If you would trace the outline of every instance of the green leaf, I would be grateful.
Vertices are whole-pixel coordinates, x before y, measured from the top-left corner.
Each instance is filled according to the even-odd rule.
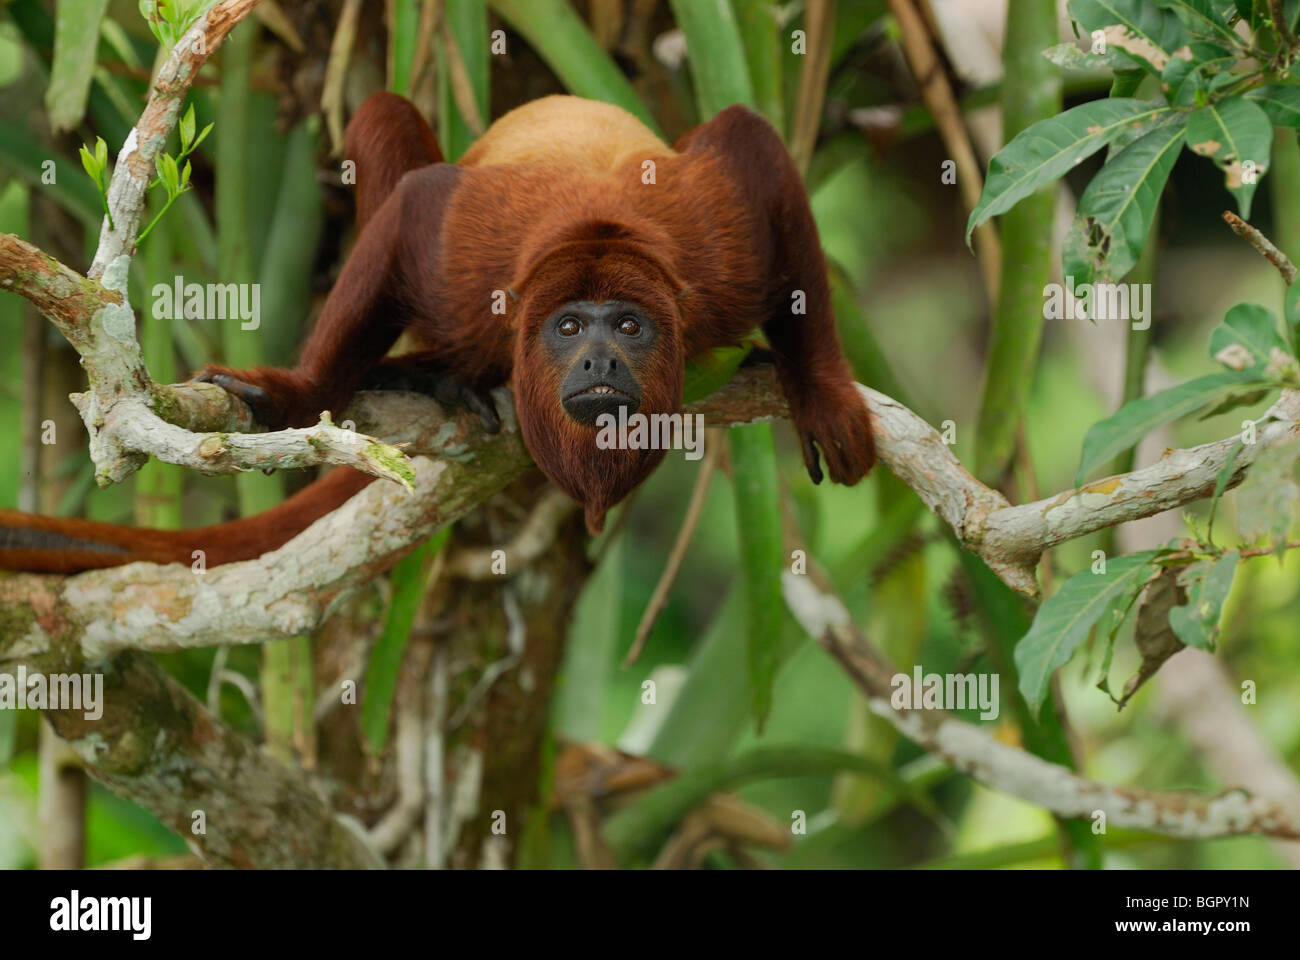
[[[1227,17],[1233,9],[1232,0],[1156,0],[1161,7],[1182,9],[1189,24],[1189,33],[1193,36],[1205,37],[1217,41],[1226,41],[1233,44],[1240,43],[1239,39],[1227,24]]]
[[[697,0],[669,0],[675,19],[687,42],[689,64],[701,121],[706,121],[730,105],[739,103],[753,106],[754,100],[753,89],[738,25],[729,2],[702,3]]]
[[[1074,223],[1065,241],[1063,253],[1063,273],[1074,278],[1077,284],[1114,280],[1124,276],[1138,260],[1168,177],[1181,151],[1184,136],[1183,123],[1165,124],[1122,150],[1095,175],[1080,199]]]
[[[189,152],[196,128],[195,109],[192,102],[179,120],[179,134],[182,148],[182,152]]]
[[[1216,478],[1216,482],[1209,509],[1207,524],[1207,536],[1212,542],[1213,526],[1218,504],[1230,480],[1237,468],[1237,458],[1240,452],[1244,447],[1245,439],[1244,434],[1239,436],[1230,450]]]
[[[57,133],[77,127],[84,115],[96,61],[100,25],[108,5],[108,0],[81,0],[77,3],[61,3],[55,7],[55,42],[49,84],[44,97],[51,131]]]
[[[728,440],[733,466],[733,477],[748,646],[748,670],[752,710],[760,731],[771,708],[772,690],[781,653],[780,648],[785,612],[780,579],[784,562],[780,499],[773,434],[769,424],[752,424],[729,430]]]
[[[98,187],[101,182],[100,178],[101,168],[95,156],[83,145],[79,150],[79,154],[82,165],[86,172]]]
[[[101,187],[107,183],[107,158],[108,156],[107,145],[102,137],[97,137],[96,142],[95,157],[99,172],[99,176]]]
[[[992,158],[982,194],[967,223],[967,244],[974,229],[991,217],[1004,212],[1045,184],[1058,178],[1134,125],[1141,125],[1172,110],[1162,103],[1124,98],[1111,98],[1086,103],[1035,124],[1018,134]]]
[[[1106,54],[1094,54],[1087,50],[1081,50],[1074,42],[1064,42],[1048,48],[1041,53],[1051,62],[1064,69],[1081,71],[1114,70],[1122,71],[1132,68],[1132,61],[1119,50],[1108,48]]]
[[[1240,97],[1230,99],[1207,105],[1192,113],[1187,123],[1187,139],[1191,150],[1213,160],[1225,173],[1225,185],[1237,199],[1241,216],[1249,220],[1251,202],[1258,180],[1266,171],[1271,153],[1272,129],[1269,119],[1258,104]],[[1245,163],[1254,163],[1254,182],[1247,182]]]
[[[1150,564],[1159,551],[1151,550],[1111,559],[1106,563],[1106,572],[1094,574],[1090,568],[1070,578],[1039,609],[1029,630],[1016,646],[1014,659],[1020,674],[1020,690],[1033,713],[1037,714],[1047,696],[1052,673],[1067,662],[1095,624],[1108,612],[1129,604],[1133,595],[1149,580],[1154,570]]]
[[[722,347],[694,357],[686,364],[683,391],[683,403],[688,404],[706,397],[730,381],[749,351],[741,347]]]
[[[897,795],[907,798],[913,806],[933,817],[940,816],[937,807],[920,786],[904,779],[892,768],[862,755],[838,750],[800,744],[796,746],[762,747],[682,775],[652,789],[636,799],[631,805],[613,814],[603,826],[602,834],[622,863],[633,857],[651,855],[681,819],[711,795],[731,790],[752,780],[799,776],[808,777],[850,771],[870,777],[888,787]]]
[[[1236,551],[1227,553],[1215,560],[1204,559],[1188,565],[1179,575],[1179,582],[1185,589],[1188,597],[1186,606],[1176,607],[1169,612],[1169,624],[1183,644],[1209,651],[1214,649],[1219,630],[1218,625],[1224,603],[1232,584],[1240,554]]]
[[[188,152],[193,153],[209,134],[215,125],[211,122],[206,125],[193,142]]]
[[[1170,58],[1179,55],[1190,56],[1190,52],[1183,50],[1192,38],[1175,13],[1152,6],[1148,0],[1070,0],[1068,7],[1070,15],[1090,34],[1101,29],[1104,33],[1108,48],[1117,47],[1143,67],[1158,76],[1162,73]]]
[[[176,161],[171,155],[164,152],[159,154],[156,159],[156,165],[157,171],[169,195],[174,195],[178,190],[179,174]]]
[[[391,573],[392,596],[381,634],[371,651],[366,673],[364,694],[361,704],[360,727],[374,755],[382,753],[387,736],[392,703],[411,628],[426,589],[431,562],[448,539],[451,530],[447,526],[397,563]]]
[[[1220,352],[1233,345],[1244,347],[1255,360],[1247,367],[1236,364],[1224,364],[1233,369],[1248,369],[1265,367],[1270,361],[1274,347],[1289,354],[1289,348],[1279,332],[1277,318],[1265,308],[1256,304],[1240,303],[1233,306],[1226,315],[1224,321],[1212,332],[1209,347],[1211,357],[1222,362],[1219,357]]]
[[[188,186],[189,184],[191,172],[191,162],[186,159],[184,167],[181,173],[180,182],[182,187]]]
[[[640,98],[613,60],[600,46],[567,0],[492,0],[491,5],[509,25],[519,33],[556,74],[570,93],[580,96],[620,105],[658,133],[658,127]]]
[[[1274,84],[1255,88],[1246,92],[1244,96],[1261,107],[1271,124],[1282,127],[1300,128],[1300,86],[1281,84]]]
[[[1131,401],[1111,416],[1093,425],[1085,436],[1080,464],[1074,479],[1077,487],[1091,471],[1128,449],[1157,427],[1210,405],[1217,405],[1232,395],[1265,386],[1252,370],[1238,371],[1229,370],[1200,377],[1150,396]]]
[[[1300,283],[1293,283],[1287,289],[1285,296],[1285,312],[1286,324],[1289,334],[1293,354],[1300,355]]]

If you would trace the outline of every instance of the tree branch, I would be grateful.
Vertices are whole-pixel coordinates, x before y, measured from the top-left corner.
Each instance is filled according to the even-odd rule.
[[[813,575],[783,574],[783,589],[788,607],[804,629],[835,658],[868,698],[869,708],[892,723],[902,734],[988,787],[1030,802],[1062,817],[1091,819],[1100,811],[1105,814],[1106,827],[1130,828],[1186,838],[1203,838],[1247,834],[1259,834],[1288,839],[1300,839],[1300,803],[1253,796],[1241,790],[1230,790],[1218,795],[1159,791],[1112,786],[1085,779],[1066,768],[999,741],[985,730],[936,710],[903,710],[891,705],[892,677],[898,672],[859,630],[838,598],[816,582]]]
[[[358,833],[334,815],[302,776],[202,708],[196,699],[147,656],[126,652],[100,668],[104,677],[103,716],[90,721],[78,710],[45,710],[56,731],[72,746],[95,777],[117,793],[140,804],[188,842],[192,850],[212,866],[272,869],[372,868],[384,866]],[[60,665],[69,672],[83,672],[86,663],[74,657]],[[205,832],[193,832],[200,821]]]

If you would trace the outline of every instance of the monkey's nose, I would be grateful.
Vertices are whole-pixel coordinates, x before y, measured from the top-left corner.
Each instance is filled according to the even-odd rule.
[[[583,365],[584,372],[597,376],[606,376],[615,374],[619,367],[617,357],[602,353],[595,356],[590,356],[585,359]]]

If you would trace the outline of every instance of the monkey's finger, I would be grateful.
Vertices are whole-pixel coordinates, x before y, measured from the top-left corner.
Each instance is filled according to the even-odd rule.
[[[469,387],[463,391],[463,401],[468,408],[479,415],[485,431],[490,434],[494,434],[500,431],[501,422],[490,395],[483,395]]]
[[[819,458],[818,450],[811,436],[806,434],[801,437],[803,457],[808,472],[814,484],[819,484],[824,480]]]
[[[241,399],[252,407],[265,402],[270,398],[264,389],[225,374],[200,374],[194,378],[201,382],[211,382],[220,387],[228,393]]]

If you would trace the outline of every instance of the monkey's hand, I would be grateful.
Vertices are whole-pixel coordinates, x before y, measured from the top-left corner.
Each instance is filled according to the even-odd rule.
[[[368,372],[361,385],[362,390],[406,390],[430,396],[442,405],[464,408],[478,415],[486,432],[492,435],[500,431],[501,421],[489,390],[463,379],[443,368],[424,354],[414,353],[386,359]]]
[[[192,381],[216,384],[228,393],[247,404],[257,422],[272,430],[281,429],[287,426],[302,426],[314,421],[308,413],[308,423],[294,422],[302,418],[295,416],[298,407],[307,399],[300,385],[291,382],[291,371],[263,368],[244,371],[216,366],[207,366],[192,377]],[[309,401],[305,406],[313,406]]]
[[[840,484],[853,485],[865,476],[875,461],[874,445],[867,406],[856,385],[850,380],[824,383],[808,389],[787,391],[793,422],[800,439],[804,462],[814,483],[820,483],[823,477],[819,456],[819,449],[831,479]]]

